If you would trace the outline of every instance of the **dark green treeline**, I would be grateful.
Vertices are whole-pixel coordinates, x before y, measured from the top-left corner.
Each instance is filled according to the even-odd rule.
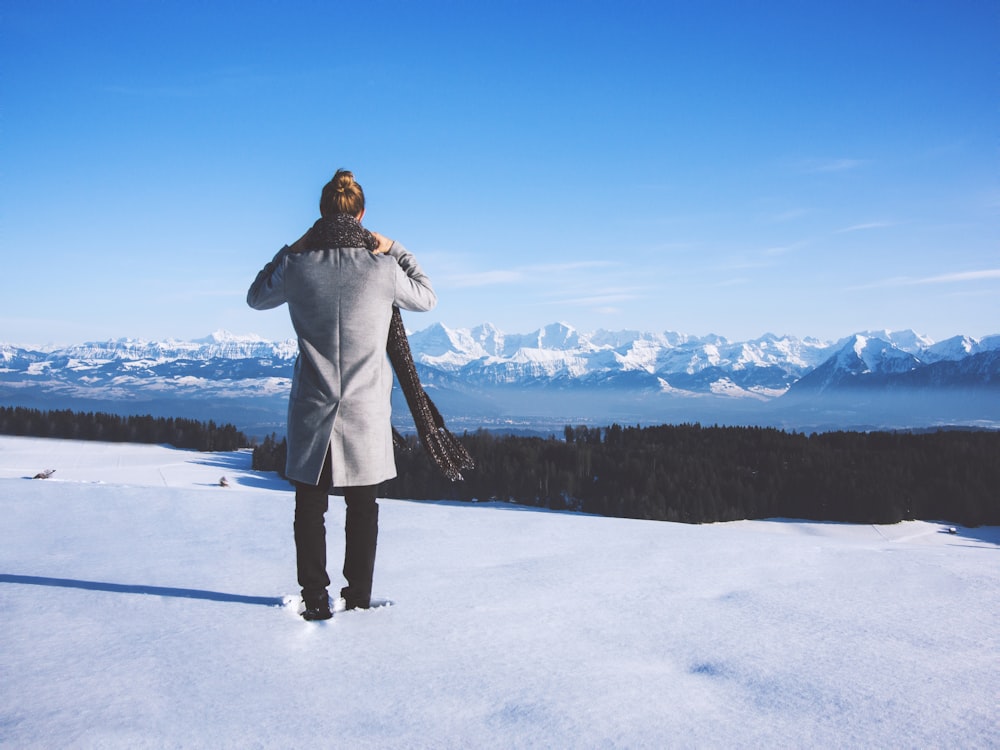
[[[1000,433],[979,431],[940,431],[922,434],[883,432],[833,432],[807,435],[754,427],[702,427],[696,424],[652,427],[566,427],[563,439],[506,436],[480,431],[460,438],[477,463],[464,482],[450,483],[436,471],[412,435],[407,438],[408,450],[396,451],[398,477],[382,486],[381,496],[413,499],[500,500],[553,509],[575,510],[609,516],[697,523],[777,517],[860,523],[891,523],[912,519],[948,521],[965,525],[1000,524]],[[281,469],[284,463],[284,443],[271,439],[269,450],[254,458],[261,469]]]
[[[755,518],[786,517],[859,523],[894,523],[905,519],[948,520],[968,525],[1000,524],[1000,433],[947,431],[924,434],[839,432],[804,435],[757,427],[703,427],[696,425],[629,427],[614,425],[608,428],[566,427],[564,440],[497,436],[482,431],[462,438],[478,465],[463,483],[453,484],[439,478],[417,447],[397,455],[399,477],[386,485],[386,497],[504,500],[556,509],[569,509],[609,516],[700,523]]]
[[[217,425],[214,421],[203,422],[178,418],[155,418],[151,416],[122,416],[97,412],[76,412],[69,410],[44,411],[19,407],[0,407],[0,434],[24,436],[140,443],[169,444],[178,448],[205,451],[231,451],[250,446],[249,438],[230,424]]]

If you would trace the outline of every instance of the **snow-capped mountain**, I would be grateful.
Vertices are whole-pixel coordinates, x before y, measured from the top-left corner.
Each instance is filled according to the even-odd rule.
[[[818,392],[845,386],[853,386],[866,381],[864,376],[871,380],[913,371],[921,367],[922,363],[918,357],[890,341],[867,334],[857,334],[851,337],[824,362],[801,378],[794,387],[801,390],[806,388]]]
[[[938,407],[961,393],[960,415],[936,408],[932,417],[901,403],[877,418],[887,424],[909,426],[952,421],[1000,422],[1000,335],[977,339],[960,335],[937,343],[912,331],[867,331],[832,342],[768,334],[749,341],[732,341],[720,336],[690,336],[675,332],[609,331],[582,332],[565,323],[555,323],[527,334],[509,334],[488,323],[472,328],[450,328],[439,323],[410,334],[410,344],[423,382],[446,416],[467,425],[603,422],[697,421],[727,423],[772,423],[795,428],[820,424],[871,424],[871,401],[857,402],[857,394],[922,392],[926,403],[929,388]],[[220,331],[200,340],[150,342],[125,338],[43,350],[0,344],[0,403],[48,408],[80,408],[196,416],[280,429],[297,348],[295,340],[275,342]],[[397,409],[406,421],[401,399]]]
[[[994,336],[979,341],[968,337],[954,337],[938,344],[923,339],[921,347],[912,347],[908,350],[885,338],[879,338],[869,333],[852,336],[825,361],[791,386],[790,391],[796,393],[851,389],[936,387],[943,388],[989,388],[997,386],[1000,378],[997,362],[1000,357],[1000,337]]]
[[[577,385],[605,384],[623,374],[640,375],[617,380],[638,386],[711,393],[713,383],[727,379],[750,392],[767,390],[770,397],[778,396],[795,380],[824,360],[831,344],[811,339],[801,340],[769,334],[748,342],[731,342],[719,336],[693,337],[673,332],[655,333],[632,331],[582,333],[563,323],[556,323],[529,334],[505,335],[490,324],[471,329],[451,329],[439,324],[411,335],[411,344],[416,362],[425,368],[451,374],[468,384],[537,386],[572,381]]]
[[[68,347],[51,352],[82,361],[143,360],[158,362],[170,360],[200,360],[225,359],[232,360],[276,357],[293,361],[297,353],[297,345],[294,339],[278,342],[271,342],[255,335],[237,336],[225,331],[217,331],[206,337],[190,341],[169,340],[162,342],[146,342],[141,340],[124,338],[105,342],[92,342]]]

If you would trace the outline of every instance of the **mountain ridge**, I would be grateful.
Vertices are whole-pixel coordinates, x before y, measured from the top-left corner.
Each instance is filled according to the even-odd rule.
[[[881,424],[916,426],[945,422],[1000,421],[1000,334],[977,338],[961,334],[936,342],[911,330],[858,332],[834,341],[766,333],[754,339],[736,342],[719,335],[694,336],[671,331],[604,330],[582,332],[561,321],[527,333],[507,333],[487,322],[471,328],[451,328],[438,322],[408,335],[421,380],[448,419],[471,426],[550,421],[704,421],[775,424],[786,427],[867,423],[874,414]],[[19,405],[60,407],[103,402],[125,409],[153,403],[159,408],[213,404],[212,409],[267,413],[266,424],[281,424],[297,348],[296,340],[270,341],[256,335],[238,335],[219,330],[193,341],[123,338],[42,349],[0,344],[0,400]],[[899,395],[914,392],[933,395],[933,404],[903,404]],[[393,409],[405,420],[405,408],[396,396]],[[894,397],[872,404],[872,392]]]

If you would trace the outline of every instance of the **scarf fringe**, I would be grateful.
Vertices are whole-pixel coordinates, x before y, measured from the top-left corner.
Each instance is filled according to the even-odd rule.
[[[390,360],[417,428],[419,439],[433,462],[451,482],[463,480],[462,470],[475,469],[475,463],[468,451],[445,426],[443,418],[423,388],[419,381],[399,309],[394,306],[391,319],[387,347]],[[402,443],[402,438],[394,430],[394,440],[398,438],[398,444]]]

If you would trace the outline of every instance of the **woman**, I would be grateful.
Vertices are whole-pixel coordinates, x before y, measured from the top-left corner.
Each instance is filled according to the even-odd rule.
[[[351,172],[340,169],[321,192],[320,218],[306,234],[291,246],[284,247],[260,272],[248,291],[247,302],[254,309],[271,309],[286,302],[299,344],[288,408],[286,474],[296,487],[294,532],[298,578],[308,621],[330,618],[324,515],[331,486],[343,489],[346,504],[344,576],[348,584],[340,592],[347,608],[369,608],[377,538],[378,505],[375,494],[378,484],[397,475],[393,456],[390,395],[393,379],[386,348],[393,306],[412,311],[428,311],[436,305],[436,294],[414,258],[403,246],[361,226],[365,210],[364,193]]]

